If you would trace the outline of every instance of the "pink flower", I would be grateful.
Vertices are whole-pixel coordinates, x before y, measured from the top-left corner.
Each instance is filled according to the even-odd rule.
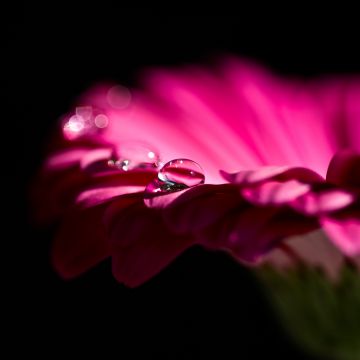
[[[68,116],[63,124],[64,135],[68,140],[62,150],[49,158],[44,175],[47,198],[57,205],[56,214],[65,214],[53,251],[53,261],[60,274],[66,278],[78,275],[108,256],[112,256],[113,272],[118,280],[130,286],[137,286],[153,276],[189,246],[199,244],[208,248],[226,250],[243,263],[272,262],[278,264],[292,262],[305,254],[304,248],[320,243],[319,236],[305,242],[293,241],[294,237],[321,229],[326,236],[321,242],[336,250],[341,262],[346,257],[356,260],[360,252],[360,125],[360,81],[349,79],[318,80],[310,83],[278,79],[255,65],[231,59],[223,63],[215,73],[196,67],[179,70],[155,71],[147,76],[145,90],[130,93],[122,87],[99,87],[85,96],[76,111]],[[201,170],[196,163],[204,169],[207,184],[203,184]],[[326,269],[327,260],[319,263]],[[85,140],[93,145],[82,146]]]

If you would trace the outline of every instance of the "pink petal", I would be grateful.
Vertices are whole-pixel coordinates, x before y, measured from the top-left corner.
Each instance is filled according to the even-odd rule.
[[[359,188],[360,186],[360,154],[354,152],[349,150],[344,150],[337,153],[333,158],[330,163],[327,174],[327,181],[336,185],[341,186],[351,186]]]
[[[87,154],[89,150],[85,148],[71,148],[73,149],[63,150],[50,156],[45,163],[44,171],[55,171],[64,170],[71,167],[77,166],[80,162],[83,156]]]
[[[211,158],[207,152],[204,152],[204,147],[199,144],[199,137],[188,130],[187,123],[180,118],[181,114],[170,105],[164,104],[151,94],[136,93],[133,97],[133,103],[130,114],[125,115],[116,111],[112,113],[112,121],[106,134],[106,139],[110,142],[117,144],[135,140],[141,143],[151,144],[159,150],[162,156],[162,161],[165,162],[178,158],[189,158],[206,167],[206,175],[208,180],[220,182],[217,169],[218,157]]]
[[[320,220],[325,231],[336,246],[346,255],[351,257],[353,256],[360,255],[360,222],[359,218],[334,218],[327,217]]]
[[[360,150],[360,144],[359,140],[360,136],[360,80],[358,76],[356,79],[351,82],[346,90],[345,95],[345,105],[346,121],[344,125],[346,130],[348,138],[348,146],[353,149],[355,149],[359,154]]]
[[[334,150],[328,139],[326,129],[328,125],[327,118],[324,118],[320,107],[303,83],[276,78],[258,66],[241,61],[230,59],[224,63],[223,70],[225,79],[236,94],[237,105],[242,114],[238,127],[241,127],[242,135],[250,143],[254,144],[263,157],[264,164],[275,165],[305,166],[315,170],[321,175],[325,174],[326,168]],[[313,151],[313,138],[317,140],[317,150]]]
[[[53,221],[65,211],[73,202],[77,194],[86,182],[87,180],[86,176],[76,169],[69,169],[58,174],[52,174],[52,176],[41,177],[36,184],[31,195],[34,203],[36,204],[33,216],[35,221],[41,223],[48,223]]]
[[[245,199],[254,204],[259,205],[267,205],[286,204],[300,196],[307,193],[312,189],[309,185],[301,183],[295,180],[291,180],[286,182],[281,183],[272,181],[261,184],[259,186],[255,186],[241,189],[241,193]]]
[[[117,212],[112,211],[112,216],[108,221],[111,246],[113,274],[118,281],[131,287],[135,287],[140,285],[158,273],[174,259],[194,242],[191,236],[177,236],[171,233],[162,222],[161,214],[158,211],[146,208],[144,204],[139,201],[127,207],[120,206]]]
[[[158,193],[151,193],[153,194],[145,193],[144,196],[144,203],[147,207],[156,209],[160,209],[168,207],[173,201],[186,192],[190,190],[188,189],[178,191],[165,193],[164,194]],[[157,180],[155,180],[155,183],[157,183]]]
[[[143,193],[132,193],[134,194],[123,195],[113,199],[107,208],[104,214],[103,221],[107,230],[109,236],[111,239],[111,233],[116,232],[126,231],[126,228],[122,229],[119,226],[118,217],[124,215],[131,217],[132,210],[136,212],[137,205],[138,206],[142,207]],[[140,223],[143,219],[139,219]],[[125,241],[124,237],[121,241]]]
[[[157,176],[156,172],[152,170],[141,170],[121,171],[117,171],[101,174],[98,176],[88,176],[88,188],[95,187],[97,188],[102,187],[125,186],[140,186],[144,187],[152,180]]]
[[[344,263],[344,255],[334,246],[326,235],[322,230],[317,230],[306,234],[293,236],[284,240],[285,245],[289,249],[287,253],[291,255],[290,256],[280,249],[277,250],[264,257],[264,262],[269,263],[277,267],[286,269],[305,264],[307,266],[321,268],[329,277],[335,281],[339,279],[341,269]]]
[[[223,164],[224,167],[231,170],[236,168],[239,161],[248,166],[261,165],[257,156],[244,140],[234,132],[232,127],[227,123],[225,119],[241,118],[239,114],[233,112],[233,104],[229,100],[231,97],[223,83],[207,72],[198,69],[190,68],[183,71],[175,72],[170,72],[162,71],[154,72],[148,77],[152,92],[173,106],[179,120],[186,129],[188,133],[192,135],[201,134],[201,136],[196,136],[196,140],[201,147],[202,151],[207,153],[208,159],[205,163],[201,162],[199,158],[195,158],[197,162],[201,163],[205,168],[212,163]],[[221,140],[225,138],[227,139],[226,144]],[[215,93],[211,89],[218,89]],[[242,152],[238,151],[240,145]]]
[[[98,205],[111,200],[117,197],[127,195],[132,196],[132,194],[141,193],[142,198],[146,184],[154,178],[155,173],[151,171],[141,171],[133,170],[135,171],[121,172],[121,171],[108,174],[109,175],[98,176],[94,178],[90,178],[87,183],[84,183],[79,191],[81,191],[75,199],[76,204],[84,208]]]
[[[216,222],[234,208],[240,206],[243,202],[237,188],[229,184],[223,185],[204,185],[192,188],[184,192],[167,206],[164,211],[164,216],[166,223],[172,231],[179,234],[194,233]]]
[[[354,195],[348,192],[342,190],[334,189],[325,190],[318,192],[309,192],[299,197],[292,202],[291,206],[298,211],[307,215],[320,215],[325,214],[331,212],[340,210],[348,206],[353,203],[355,199]]]
[[[99,171],[103,172],[107,170],[110,171],[110,167],[106,166],[107,162],[110,158],[112,154],[113,150],[110,148],[100,148],[89,151],[82,157],[80,162],[80,166],[82,170],[94,175]]]
[[[75,202],[83,208],[86,208],[99,205],[109,201],[120,196],[125,195],[131,195],[135,193],[143,193],[144,189],[144,186],[118,186],[114,187],[97,188],[89,190],[83,191],[85,192],[80,193]]]
[[[85,209],[75,209],[66,216],[53,243],[52,252],[51,251],[53,265],[56,271],[65,279],[77,276],[88,270],[110,255],[110,252],[104,227],[102,223],[102,217],[104,210],[104,206],[98,206]]]
[[[202,234],[201,243],[212,248],[220,248],[230,250],[238,260],[252,263],[257,261],[266,253],[273,249],[284,238],[292,235],[305,233],[317,227],[316,222],[296,215],[288,211],[271,207],[254,208],[247,206],[243,206],[226,215],[223,219],[209,228]]]
[[[242,185],[250,185],[269,180],[284,181],[292,180],[296,180],[307,183],[317,183],[322,182],[325,180],[312,170],[305,168],[297,167],[293,168],[286,166],[265,166],[254,170],[250,170],[240,171],[234,174],[230,174],[224,171],[220,171],[223,178],[231,183]]]
[[[285,166],[264,166],[256,170],[248,170],[237,172],[239,173],[230,174],[224,171],[221,171],[221,175],[225,178],[224,179],[232,183],[241,184],[250,184],[274,178],[274,177],[283,173],[290,169],[289,167]]]

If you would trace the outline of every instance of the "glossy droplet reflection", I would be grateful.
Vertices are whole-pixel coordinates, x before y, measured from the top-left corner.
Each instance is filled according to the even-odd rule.
[[[102,130],[108,126],[109,121],[108,117],[99,110],[94,108],[90,106],[83,106],[75,108],[75,114],[74,114],[68,118],[63,125],[63,133],[65,137],[69,140],[73,140],[85,135],[90,135],[95,134]]]
[[[205,179],[204,173],[200,165],[193,161],[188,159],[175,159],[165,164],[160,170],[158,174],[158,179],[156,179],[147,186],[145,191],[146,195],[151,197],[155,194],[165,193],[183,190],[187,188],[193,187],[204,183]]]
[[[182,184],[188,187],[195,186],[204,183],[205,177],[202,169],[199,164],[191,160],[185,159],[177,159],[169,162],[164,165],[160,170],[158,174],[159,180],[176,184]]]
[[[146,144],[135,142],[130,142],[128,143],[123,143],[119,149],[118,154],[114,154],[112,158],[108,162],[108,166],[126,171],[137,169],[147,169],[145,168],[153,169],[158,167],[160,163],[160,158],[157,152]]]

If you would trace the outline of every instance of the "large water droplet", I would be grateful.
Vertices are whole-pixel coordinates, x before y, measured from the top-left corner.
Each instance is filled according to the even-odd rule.
[[[157,194],[161,194],[183,190],[187,188],[196,186],[204,183],[205,179],[204,173],[200,165],[193,161],[188,159],[175,159],[165,164],[160,170],[158,174],[158,178],[153,181],[146,187],[145,196],[152,197]]]
[[[177,159],[169,162],[164,165],[160,170],[158,174],[158,179],[164,182],[169,182],[175,184],[181,184],[190,187],[198,185],[204,183],[205,177],[202,169],[199,164],[191,160],[187,159]]]
[[[135,169],[154,169],[158,167],[160,163],[160,157],[156,151],[146,144],[141,143],[137,142],[127,142],[129,143],[124,143],[120,146],[118,151],[119,155],[114,155],[113,158],[108,161],[108,165],[122,170],[127,171]]]

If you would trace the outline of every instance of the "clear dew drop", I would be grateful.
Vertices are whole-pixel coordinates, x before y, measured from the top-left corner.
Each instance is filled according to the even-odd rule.
[[[204,183],[205,179],[204,173],[200,165],[193,161],[188,159],[175,159],[165,164],[160,170],[158,174],[159,180],[175,184],[181,184],[187,187],[192,187]]]
[[[120,147],[117,155],[114,155],[113,158],[108,161],[108,166],[114,168],[126,171],[137,169],[154,169],[158,167],[160,163],[160,158],[156,151],[145,144],[136,142],[131,142],[127,143],[123,143]]]
[[[187,188],[193,187],[204,183],[205,179],[203,170],[200,165],[193,161],[188,159],[175,159],[165,164],[158,173],[158,178],[153,181],[147,186],[145,191],[146,195],[150,196],[183,190]]]

